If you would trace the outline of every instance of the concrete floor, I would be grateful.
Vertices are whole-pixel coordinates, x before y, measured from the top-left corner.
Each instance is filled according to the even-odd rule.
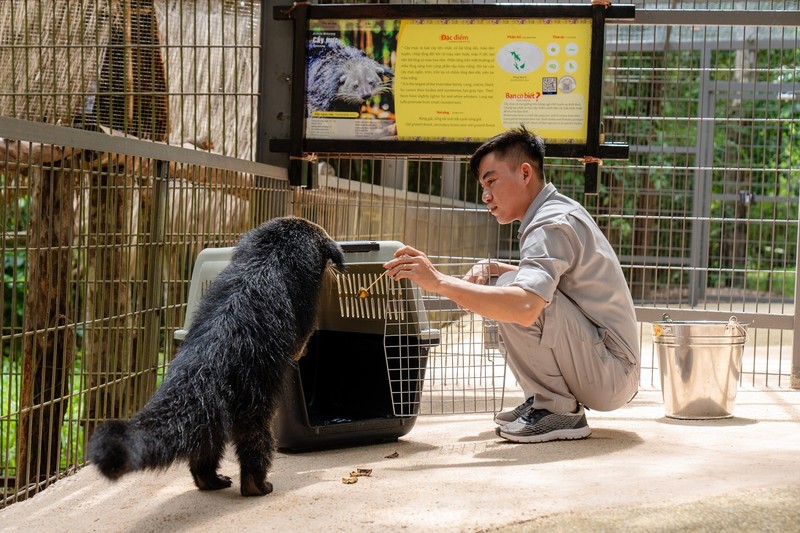
[[[481,531],[800,531],[800,392],[739,390],[733,419],[710,421],[678,421],[665,417],[660,391],[642,391],[630,405],[612,413],[587,412],[593,435],[587,440],[526,445],[508,443],[496,438],[490,414],[420,416],[412,432],[395,443],[299,454],[278,454],[270,477],[276,491],[262,499],[239,497],[237,465],[226,459],[222,471],[234,477],[234,488],[216,492],[197,492],[185,465],[177,465],[165,472],[132,474],[113,484],[101,479],[93,467],[87,467],[30,499],[0,511],[1,531],[218,531]],[[373,469],[370,477],[359,477],[356,484],[344,484],[341,479],[357,468]],[[521,399],[507,394],[507,404]]]

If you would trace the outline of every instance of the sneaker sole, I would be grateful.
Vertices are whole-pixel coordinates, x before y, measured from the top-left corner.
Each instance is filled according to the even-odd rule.
[[[494,423],[500,426],[504,426],[512,422],[510,421],[504,420],[496,418],[494,418]]]
[[[515,435],[504,433],[501,427],[497,429],[496,434],[501,437],[512,442],[521,443],[539,443],[557,440],[578,440],[588,438],[591,434],[591,429],[588,427],[572,429],[557,430],[541,435]]]

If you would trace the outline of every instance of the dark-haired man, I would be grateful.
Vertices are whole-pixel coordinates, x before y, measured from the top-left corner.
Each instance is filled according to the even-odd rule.
[[[538,442],[589,437],[590,433],[583,407],[603,411],[615,410],[628,402],[638,390],[640,367],[637,324],[631,295],[616,254],[590,215],[580,204],[557,192],[552,183],[546,183],[544,173],[544,142],[523,127],[501,133],[480,146],[471,159],[469,166],[483,188],[482,198],[491,214],[502,224],[520,221],[520,265],[490,261],[476,264],[462,279],[444,275],[435,268],[423,252],[407,246],[397,251],[395,257],[384,265],[393,279],[409,279],[424,289],[447,297],[462,307],[499,322],[501,345],[508,365],[528,399],[516,409],[495,414],[498,435],[513,442]]]

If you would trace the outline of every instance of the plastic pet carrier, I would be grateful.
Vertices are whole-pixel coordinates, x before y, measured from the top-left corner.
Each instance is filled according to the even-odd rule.
[[[280,448],[296,451],[393,441],[411,431],[418,413],[429,348],[439,344],[439,331],[431,328],[428,322],[420,290],[405,280],[396,281],[384,275],[383,265],[403,245],[396,241],[360,241],[340,243],[346,255],[347,273],[326,275],[323,287],[318,326],[295,370],[289,373],[286,396],[275,421],[274,432]],[[176,343],[182,341],[190,325],[195,309],[207,286],[229,261],[233,248],[203,249],[194,265],[184,328],[175,332]]]

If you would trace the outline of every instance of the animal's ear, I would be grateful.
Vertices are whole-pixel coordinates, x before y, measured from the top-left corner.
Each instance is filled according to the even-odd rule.
[[[336,268],[340,273],[344,273],[346,270],[344,254],[339,244],[331,240],[329,240],[327,244],[327,249],[328,255],[330,259],[333,263]]]
[[[378,69],[378,73],[389,78],[393,78],[394,77],[394,73],[393,72],[390,68],[386,67],[382,67]]]
[[[339,79],[339,84],[343,84],[345,81],[347,77],[347,75],[346,74],[342,74]]]

